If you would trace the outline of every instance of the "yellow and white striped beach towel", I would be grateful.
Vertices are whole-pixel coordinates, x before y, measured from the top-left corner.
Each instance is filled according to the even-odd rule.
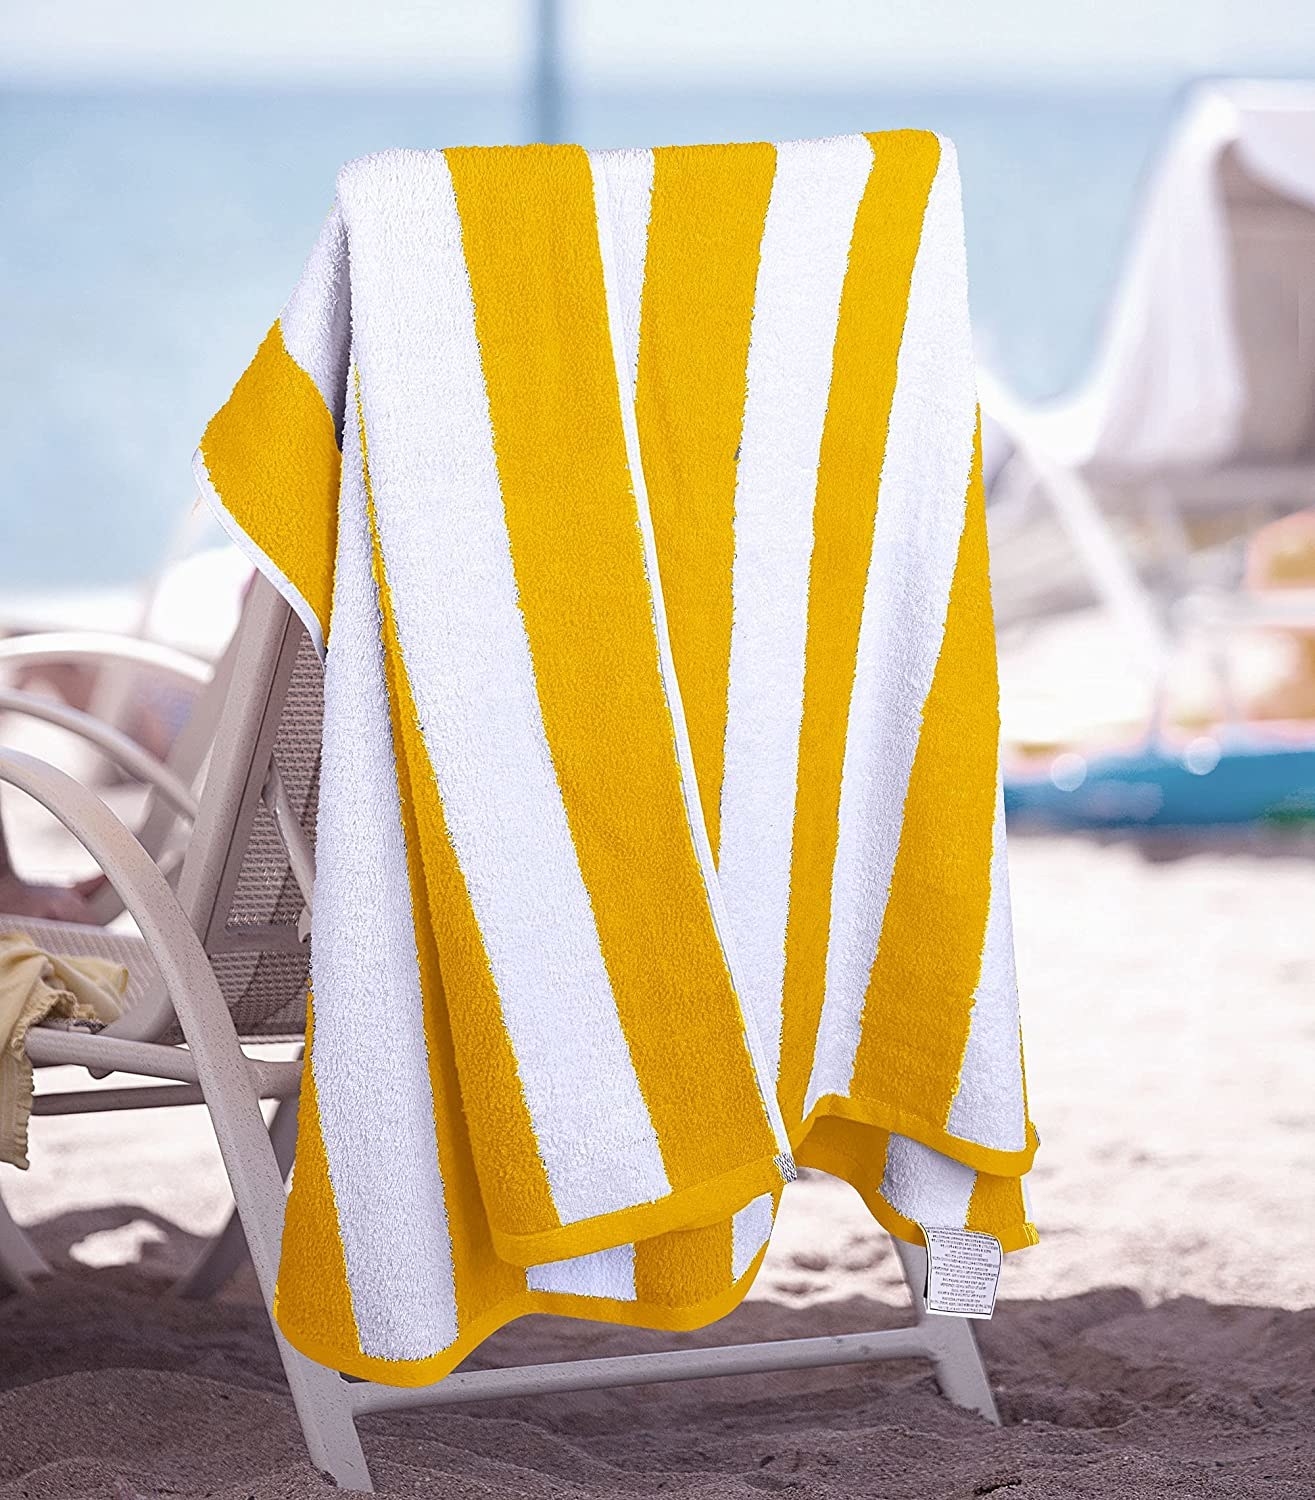
[[[1014,1249],[1034,1240],[1020,1186],[1036,1146],[1025,1103],[997,763],[997,689],[957,167],[951,146],[928,133],[904,132],[812,142],[592,153],[566,146],[385,153],[350,165],[300,286],[201,443],[196,472],[220,519],[328,648],[312,966],[313,1020],[275,1314],[294,1346],[339,1369],[404,1385],[438,1379],[495,1327],[530,1310],[686,1329],[728,1312],[750,1285],[794,1160],[846,1177],[892,1233],[919,1242],[918,1224],[980,1228]]]

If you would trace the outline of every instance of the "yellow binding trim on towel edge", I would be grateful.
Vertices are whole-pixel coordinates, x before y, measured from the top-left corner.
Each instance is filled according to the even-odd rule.
[[[525,1267],[571,1258],[674,1231],[692,1230],[728,1218],[732,1211],[762,1194],[778,1192],[782,1186],[782,1172],[775,1156],[756,1161],[662,1199],[532,1235],[509,1235],[490,1223],[491,1239],[500,1258]]]
[[[297,1351],[323,1365],[349,1375],[402,1387],[418,1387],[436,1383],[447,1375],[493,1333],[522,1316],[539,1313],[669,1332],[685,1332],[705,1326],[731,1313],[748,1293],[767,1251],[764,1244],[744,1274],[725,1291],[692,1307],[662,1308],[650,1303],[626,1302],[573,1294],[532,1291],[511,1297],[467,1325],[448,1349],[427,1358],[411,1361],[392,1361],[361,1354],[343,1357],[343,1352],[280,1322],[280,1329]]]
[[[853,1186],[872,1215],[889,1234],[903,1242],[925,1248],[926,1243],[920,1224],[902,1214],[871,1183],[871,1174],[865,1162],[833,1143],[815,1140],[800,1147],[799,1164],[823,1171]],[[1010,1252],[1026,1248],[1039,1242],[1039,1235],[1031,1222],[1025,1219],[1013,1230],[987,1229],[972,1221],[971,1205],[967,1228],[992,1233],[1000,1242],[1003,1251]]]
[[[1020,1150],[1006,1151],[984,1146],[953,1135],[943,1127],[902,1109],[873,1101],[859,1100],[831,1094],[820,1099],[805,1121],[792,1136],[792,1144],[799,1150],[814,1126],[823,1117],[839,1118],[855,1124],[865,1125],[908,1137],[969,1167],[997,1176],[1018,1177],[1030,1170],[1040,1139],[1031,1121],[1027,1122],[1027,1145]]]

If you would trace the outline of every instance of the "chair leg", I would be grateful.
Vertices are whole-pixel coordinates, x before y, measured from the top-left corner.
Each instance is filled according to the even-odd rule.
[[[48,808],[93,857],[115,885],[148,944],[187,1041],[241,1219],[262,1296],[271,1320],[285,1205],[285,1188],[252,1077],[211,964],[180,902],[153,861],[104,804],[64,773],[18,751],[0,750],[0,781],[14,784]],[[370,1491],[370,1477],[355,1425],[349,1386],[339,1373],[321,1366],[295,1352],[274,1327],[276,1341],[311,1460],[342,1487]]]
[[[339,1487],[370,1492],[373,1488],[355,1425],[349,1386],[339,1373],[302,1356],[286,1341],[272,1317],[273,1292],[280,1249],[285,1199],[283,1176],[226,1009],[206,1016],[208,1037],[194,1023],[189,1041],[197,1062],[212,1121],[233,1191],[236,1207],[277,1342],[287,1380],[312,1463],[331,1476]],[[220,1039],[212,1034],[222,1027],[228,1034]]]
[[[290,1389],[309,1456],[313,1465],[331,1478],[338,1488],[373,1494],[374,1487],[356,1428],[348,1384],[339,1373],[313,1362],[291,1347],[275,1325],[274,1330],[286,1378]]]
[[[26,1294],[32,1291],[32,1279],[53,1274],[53,1269],[28,1235],[13,1219],[4,1201],[0,1197],[0,1280],[14,1291]]]
[[[924,1249],[896,1239],[894,1243],[909,1290],[917,1324],[937,1349],[934,1361],[937,1382],[944,1397],[954,1404],[977,1412],[995,1425],[1000,1425],[1000,1418],[971,1322],[966,1318],[927,1314],[923,1297],[926,1273],[926,1253]]]
[[[247,1243],[239,1215],[234,1208],[219,1234],[206,1244],[194,1264],[175,1285],[178,1296],[189,1299],[207,1299],[216,1294],[249,1258]],[[297,1099],[289,1098],[279,1101],[269,1125],[269,1133],[281,1174],[286,1181],[294,1157],[297,1131]]]

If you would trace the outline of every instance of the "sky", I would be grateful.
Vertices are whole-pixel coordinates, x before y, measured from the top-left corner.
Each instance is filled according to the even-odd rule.
[[[634,82],[829,85],[883,80],[1054,84],[1064,81],[1135,82],[1213,74],[1315,73],[1315,3],[1307,0],[830,0],[561,0],[565,66],[576,83],[602,85]],[[42,84],[142,81],[355,83],[458,80],[474,85],[517,80],[525,70],[534,0],[120,0],[0,0],[0,81]]]

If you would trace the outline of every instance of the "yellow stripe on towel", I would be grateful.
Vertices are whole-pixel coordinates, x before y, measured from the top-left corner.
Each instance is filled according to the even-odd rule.
[[[779,1095],[787,1119],[800,1122],[823,1001],[841,787],[850,705],[879,484],[911,279],[929,190],[941,155],[936,137],[922,131],[871,137],[875,163],[858,210],[839,317],[826,425],[823,434],[815,505],[800,753],[801,774],[796,800],[783,1008],[783,1037]]]
[[[309,374],[288,354],[280,324],[276,321],[229,400],[208,425],[199,447],[210,482],[239,533],[285,577],[319,622],[322,640],[327,638],[331,607],[341,458],[332,415]]]
[[[674,147],[656,150],[641,319],[636,414],[657,552],[663,563],[663,593],[671,641],[711,850],[717,856],[730,653],[736,468],[745,396],[745,379],[759,252],[775,166],[774,147],[755,143],[720,149]]]
[[[673,724],[663,688],[638,516],[626,454],[587,156],[575,147],[528,152],[448,151],[459,206],[512,555],[545,729],[621,1021],[674,1193],[707,1181],[715,1163],[739,1163],[760,1191],[773,1185],[776,1146],[755,1082],[739,1008],[710,914],[683,797]]]
[[[958,1083],[981,960],[989,903],[999,715],[986,541],[985,506],[977,444],[941,652],[924,711],[923,728],[904,809],[903,830],[879,948],[871,976],[850,1096],[855,1104],[884,1097],[892,1079],[898,1080],[901,1107],[908,1117],[884,1122],[916,1137],[925,1137],[927,1126],[943,1132]],[[936,914],[936,941],[928,941],[928,916]]]
[[[463,1331],[484,1326],[489,1309],[526,1294],[525,1271],[498,1258],[489,1235],[471,1143],[475,1131],[492,1159],[516,1164],[516,1187],[546,1220],[554,1215],[550,1191],[535,1150],[531,1121],[515,1077],[515,1064],[505,1030],[487,1022],[496,1015],[496,994],[470,905],[442,817],[442,809],[422,739],[407,671],[398,644],[395,620],[371,503],[371,530],[395,742],[399,748],[399,787],[413,901],[427,1045],[435,1106],[435,1139],[447,1199],[459,1325]],[[465,1113],[451,1032],[453,1023],[479,1027],[477,1037],[488,1071],[482,1095],[486,1108]],[[438,933],[444,933],[450,985],[445,985],[439,958]],[[475,1005],[452,1007],[453,999],[473,991],[479,998]]]
[[[273,1312],[285,1328],[295,1329],[300,1348],[335,1352],[336,1357],[360,1354],[360,1343],[355,1321],[337,1211],[320,1124],[315,1072],[313,1004],[308,996],[305,1061],[299,1095],[295,1190],[290,1196],[285,1217],[281,1259]]]

